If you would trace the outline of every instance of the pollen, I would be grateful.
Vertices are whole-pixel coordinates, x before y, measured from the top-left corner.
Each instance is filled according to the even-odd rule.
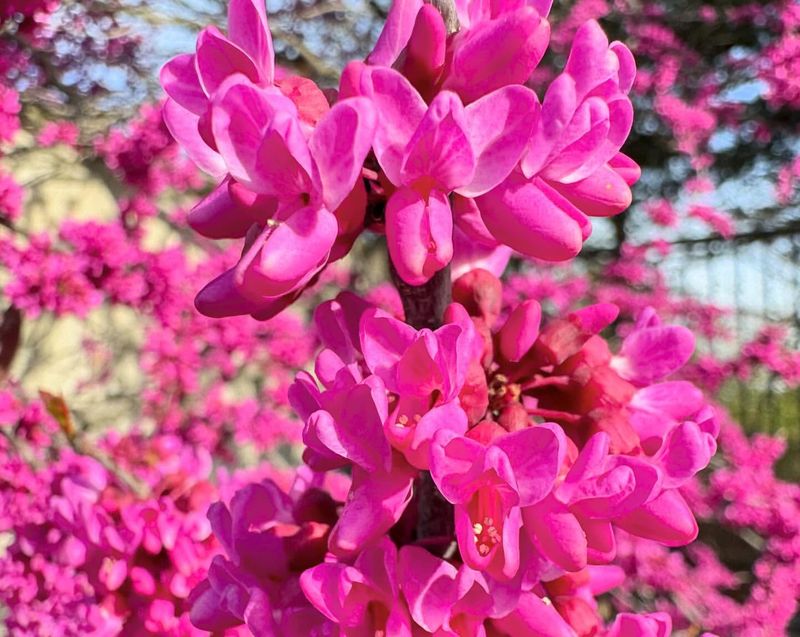
[[[493,517],[485,517],[482,522],[477,522],[473,524],[474,541],[476,545],[478,552],[481,556],[487,556],[493,547],[501,542],[501,535],[499,531],[494,525]]]
[[[397,419],[397,423],[402,426],[406,426],[408,424],[409,420],[408,416],[404,414],[400,415]]]

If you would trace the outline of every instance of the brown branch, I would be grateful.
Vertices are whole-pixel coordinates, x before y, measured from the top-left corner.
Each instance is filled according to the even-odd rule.
[[[451,300],[451,278],[449,265],[438,272],[426,283],[420,286],[412,286],[405,282],[397,273],[394,266],[390,263],[390,270],[393,281],[400,294],[404,309],[406,322],[417,329],[427,328],[434,329],[441,326],[444,312]]]
[[[443,18],[448,34],[454,34],[459,30],[460,26],[454,2],[451,0],[426,0],[426,3],[436,8]]]

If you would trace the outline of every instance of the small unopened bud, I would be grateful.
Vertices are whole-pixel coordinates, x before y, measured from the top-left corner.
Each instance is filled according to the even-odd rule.
[[[498,418],[498,422],[503,428],[509,432],[514,432],[526,428],[531,425],[529,416],[526,410],[522,404],[518,402],[513,402],[503,408]]]
[[[464,306],[468,313],[472,316],[482,317],[489,326],[493,325],[500,313],[502,300],[502,285],[499,279],[490,272],[483,269],[474,269],[458,278],[453,285],[453,300]]]

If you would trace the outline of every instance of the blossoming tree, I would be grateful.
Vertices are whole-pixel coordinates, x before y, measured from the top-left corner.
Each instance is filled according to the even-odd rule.
[[[595,218],[616,216],[629,206],[640,168],[620,150],[632,131],[633,99],[643,102],[632,55],[624,42],[611,42],[595,20],[599,5],[577,2],[569,19],[555,22],[548,0],[455,3],[402,0],[392,5],[374,49],[363,60],[345,65],[334,91],[277,64],[265,6],[260,0],[230,0],[227,31],[204,28],[194,53],[174,58],[161,71],[167,102],[142,108],[133,122],[97,137],[70,122],[41,125],[36,144],[71,149],[113,183],[121,214],[112,222],[66,220],[52,233],[28,230],[22,209],[25,189],[9,176],[0,182],[5,313],[0,330],[0,372],[11,381],[0,393],[0,528],[8,546],[0,555],[0,595],[11,635],[531,635],[643,637],[676,634],[778,635],[792,618],[799,575],[797,487],[775,480],[771,470],[781,446],[769,438],[745,439],[706,394],[726,374],[764,365],[791,379],[798,365],[771,337],[755,341],[734,361],[694,359],[694,332],[672,322],[691,306],[697,335],[719,335],[719,309],[675,296],[643,258],[649,247],[624,246],[596,281],[576,272],[566,262],[580,253]],[[84,318],[103,307],[137,313],[145,332],[134,358],[146,378],[132,430],[91,435],[85,414],[57,395],[29,397],[13,375],[26,327],[45,316]],[[37,77],[33,92],[10,80],[0,96],[0,138],[8,143],[37,104],[33,94],[67,77],[49,63],[50,40],[43,38],[58,3],[21,2],[0,23],[12,23],[13,77]],[[377,235],[392,283],[354,293],[343,258]],[[754,582],[735,599],[725,592],[740,583],[718,546],[729,534],[746,544]],[[184,197],[166,213],[164,200],[206,187],[193,162],[214,180],[215,187],[186,214]],[[165,224],[182,243],[154,248],[149,228]],[[549,44],[566,55],[556,74],[541,68]],[[499,280],[512,253],[535,265]],[[73,26],[109,22],[77,5]],[[228,471],[249,453],[269,462],[249,471]],[[87,354],[111,358],[96,339],[84,340]],[[120,39],[105,60],[117,59],[136,40]],[[712,476],[699,478],[720,445]],[[297,311],[313,307],[311,326]],[[95,383],[110,385],[105,365]],[[82,42],[78,27],[61,35]]]

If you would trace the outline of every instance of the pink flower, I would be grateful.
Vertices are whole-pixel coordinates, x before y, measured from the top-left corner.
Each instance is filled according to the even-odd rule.
[[[15,134],[20,128],[20,121],[19,116],[21,109],[18,92],[5,85],[0,85],[0,142],[11,142]]]
[[[400,549],[398,573],[400,587],[414,622],[429,633],[444,637],[477,637],[485,634],[488,622],[496,631],[488,634],[520,634],[528,632],[513,632],[523,626],[537,634],[567,637],[570,633],[568,627],[555,610],[533,593],[521,593],[517,585],[501,583],[466,565],[456,566],[431,554],[420,547],[406,545]]]
[[[321,393],[310,376],[301,373],[290,390],[290,400],[306,423],[302,437],[307,445],[303,458],[312,468],[324,470],[352,465],[352,484],[339,518],[330,535],[329,547],[332,552],[344,557],[353,555],[371,541],[387,532],[399,519],[411,498],[413,481],[417,473],[398,453],[393,452],[384,434],[384,427],[388,417],[387,394],[382,381],[375,375],[358,383],[346,374],[337,376],[337,383]]]
[[[215,534],[223,546],[228,557],[215,556],[206,579],[192,593],[190,599],[192,624],[204,630],[217,631],[245,623],[254,634],[263,634],[295,625],[301,618],[306,627],[319,624],[325,620],[311,610],[299,590],[297,577],[305,568],[320,561],[324,554],[329,524],[335,516],[335,506],[329,497],[300,476],[293,500],[270,481],[249,485],[236,493],[229,508],[220,503],[213,504],[208,514]]]
[[[305,137],[297,109],[289,99],[278,93],[257,87],[241,76],[234,76],[220,86],[212,106],[214,139],[228,170],[237,184],[241,184],[251,198],[246,206],[231,210],[226,197],[237,192],[233,184],[224,182],[203,206],[204,224],[220,223],[229,228],[231,215],[241,214],[250,225],[243,255],[237,266],[217,278],[199,293],[196,306],[204,314],[215,317],[249,313],[263,318],[292,300],[332,258],[341,257],[349,248],[353,235],[342,236],[352,215],[363,215],[365,201],[349,197],[360,176],[362,164],[371,144],[375,121],[373,109],[367,100],[356,98],[340,102],[324,115],[309,138]]]
[[[0,172],[0,223],[12,223],[18,220],[22,213],[23,205],[24,192],[22,188],[10,174]]]
[[[264,5],[256,0],[231,0],[228,10],[229,37],[225,37],[216,27],[210,26],[204,29],[198,37],[196,53],[180,55],[167,63],[161,70],[160,81],[169,97],[164,108],[164,118],[172,134],[201,169],[215,176],[221,177],[225,171],[224,164],[211,143],[210,116],[209,110],[210,100],[226,79],[236,74],[242,74],[257,85],[272,86],[275,74],[274,53]]]
[[[426,329],[418,331],[375,308],[363,313],[360,330],[361,346],[366,367],[383,381],[391,399],[389,418],[385,426],[385,434],[391,444],[403,454],[410,464],[420,469],[428,469],[430,444],[436,432],[443,429],[460,434],[465,432],[467,427],[466,417],[457,400],[465,382],[467,370],[476,343],[471,321],[460,325],[449,323],[434,331]]]
[[[61,121],[59,122],[48,122],[43,126],[38,135],[37,140],[40,145],[46,147],[50,147],[60,143],[72,147],[76,145],[78,141],[80,131],[75,123],[67,121]]]
[[[624,339],[619,354],[612,360],[612,367],[625,379],[640,386],[648,385],[665,378],[685,365],[694,351],[695,339],[691,331],[683,326],[675,325],[662,325],[659,317],[652,308],[647,308],[639,314],[634,330]]]
[[[370,65],[393,66],[405,76],[428,102],[440,88],[457,93],[467,104],[497,89],[511,84],[525,84],[547,50],[550,31],[546,18],[552,3],[539,0],[533,3],[512,1],[491,4],[472,2],[455,3],[460,26],[459,31],[448,39],[443,18],[436,9],[417,0],[401,0],[393,4],[377,43],[367,59]]]
[[[610,562],[615,552],[615,542],[610,522],[641,506],[652,496],[660,481],[659,473],[645,461],[632,457],[609,454],[610,438],[601,431],[589,440],[560,484],[547,497],[523,510],[524,529],[538,551],[566,571],[578,571],[590,563]]]
[[[411,284],[421,284],[450,262],[453,253],[452,240],[453,215],[447,196],[453,191],[469,198],[485,193],[503,180],[518,162],[533,124],[538,105],[535,93],[521,86],[506,86],[465,107],[457,95],[447,91],[439,92],[429,107],[407,79],[393,69],[365,67],[360,74],[360,93],[370,99],[380,114],[373,144],[375,154],[389,182],[396,188],[386,204],[386,230],[390,256],[401,277]]]
[[[670,637],[672,629],[672,621],[670,617],[667,613],[652,613],[645,615],[636,615],[628,613],[620,613],[609,630],[608,637]]]
[[[301,575],[300,584],[304,593],[314,606],[329,619],[339,625],[342,635],[346,637],[366,637],[370,635],[395,635],[399,637],[411,637],[412,631],[410,618],[404,602],[399,594],[397,572],[397,549],[391,541],[385,538],[358,555],[352,566],[328,561],[309,569]]]
[[[498,435],[499,431],[492,431],[486,444],[472,438],[487,430],[478,426],[466,438],[445,430],[438,432],[431,450],[431,474],[437,486],[446,499],[455,505],[456,535],[462,558],[466,564],[477,570],[486,571],[498,579],[512,579],[520,567],[519,537],[522,524],[522,508],[531,506],[542,500],[551,490],[565,451],[563,434],[557,426],[541,425],[510,434]]]
[[[631,201],[630,185],[638,179],[639,172],[635,162],[618,152],[631,130],[633,114],[631,103],[627,96],[633,82],[635,67],[631,52],[619,42],[609,44],[600,26],[591,20],[578,30],[565,70],[548,88],[525,155],[518,170],[512,172],[501,185],[476,199],[482,218],[490,233],[499,241],[526,255],[556,261],[568,259],[576,255],[591,232],[591,226],[585,215],[606,216],[615,214],[627,208]]]

